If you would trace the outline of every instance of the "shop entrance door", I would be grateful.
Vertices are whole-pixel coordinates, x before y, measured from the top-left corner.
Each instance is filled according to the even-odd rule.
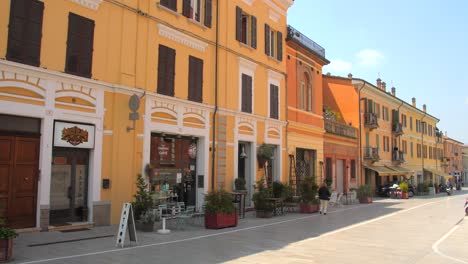
[[[50,193],[50,225],[66,225],[75,222],[87,221],[88,211],[87,207],[88,187],[88,172],[89,150],[85,149],[58,148],[54,148],[53,153],[52,171]]]
[[[39,137],[5,136],[0,136],[0,215],[6,218],[7,224],[14,228],[23,228],[34,227],[36,224],[37,190],[39,155],[40,142]]]
[[[337,170],[337,189],[338,193],[343,193],[344,191],[344,160],[338,159],[336,164]]]

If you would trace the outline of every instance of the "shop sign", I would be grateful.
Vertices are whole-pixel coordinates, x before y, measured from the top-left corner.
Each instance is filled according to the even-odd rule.
[[[163,141],[161,141],[158,146],[157,148],[158,152],[159,155],[161,160],[166,160],[169,153],[169,146]]]
[[[187,151],[188,155],[191,159],[195,159],[196,157],[197,147],[196,143],[191,143],[189,146]]]
[[[74,123],[62,122],[56,121],[54,127],[54,146],[57,147],[83,148],[90,149],[94,148],[95,129],[94,125],[87,125]]]

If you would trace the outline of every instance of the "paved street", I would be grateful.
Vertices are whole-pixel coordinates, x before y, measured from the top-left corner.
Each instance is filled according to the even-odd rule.
[[[29,246],[34,244],[100,236],[109,236],[115,234],[115,227],[95,228],[90,231],[67,233],[53,232],[21,235],[17,240],[14,254],[16,263],[218,263],[222,262],[233,263],[396,263],[468,263],[468,218],[464,218],[463,205],[468,193],[466,189],[461,193],[451,196],[440,195],[436,197],[417,197],[407,200],[381,199],[369,205],[355,205],[333,208],[327,216],[294,214],[268,219],[259,219],[251,217],[241,220],[237,228],[218,230],[208,230],[198,227],[182,230],[176,230],[168,235],[138,233],[139,245],[122,249],[114,248],[115,237],[107,237],[41,246]]]

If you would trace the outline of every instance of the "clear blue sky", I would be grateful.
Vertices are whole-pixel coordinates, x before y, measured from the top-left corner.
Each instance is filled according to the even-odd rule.
[[[468,145],[468,1],[462,0],[398,0],[386,1],[364,0],[331,0],[327,1],[307,0],[296,0],[288,12],[288,23],[325,48],[327,59],[332,62],[322,72],[346,77],[348,73],[352,73],[354,77],[364,79],[373,84],[378,77],[387,83],[387,92],[393,84],[396,88],[396,96],[411,104],[411,98],[415,97],[419,110],[426,103],[428,113],[440,119],[438,126],[443,132],[447,131],[448,136]]]

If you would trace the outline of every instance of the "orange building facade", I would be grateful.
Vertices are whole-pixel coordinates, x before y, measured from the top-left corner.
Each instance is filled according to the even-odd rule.
[[[289,162],[288,166],[289,170],[289,183],[296,188],[305,177],[315,177],[317,183],[323,179],[323,146],[325,133],[322,112],[322,67],[330,62],[325,57],[325,50],[317,44],[293,28],[289,26],[288,31],[286,52],[287,54],[286,62],[288,79],[287,80],[287,118],[288,122],[287,135]]]
[[[443,156],[441,160],[442,168],[445,173],[449,174],[454,177],[454,182],[463,181],[461,175],[463,171],[463,166],[462,151],[464,144],[456,140],[446,136],[442,136],[443,144],[443,152],[444,150]]]
[[[323,96],[325,133],[324,138],[324,154],[325,178],[332,178],[332,188],[339,193],[347,192],[351,189],[357,188],[359,185],[358,168],[360,167],[359,160],[359,151],[358,132],[359,120],[358,115],[359,107],[358,103],[359,99],[357,92],[352,84],[352,79],[327,75],[323,75]]]

